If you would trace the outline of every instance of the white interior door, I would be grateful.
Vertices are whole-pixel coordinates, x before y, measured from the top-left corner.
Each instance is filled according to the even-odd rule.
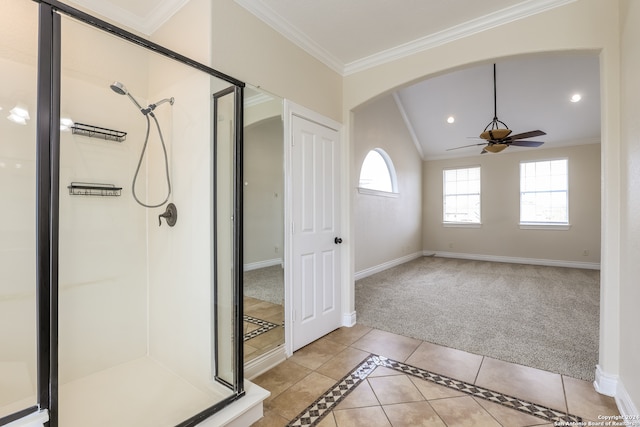
[[[341,246],[340,220],[340,162],[339,131],[294,115],[291,122],[292,138],[291,156],[292,232],[292,294],[293,322],[292,327],[293,351],[317,339],[341,326],[340,250]]]

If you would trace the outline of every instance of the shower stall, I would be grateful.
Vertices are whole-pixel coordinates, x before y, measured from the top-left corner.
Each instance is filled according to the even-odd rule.
[[[53,0],[2,0],[0,19],[0,76],[5,83],[0,90],[0,401],[0,426],[29,416],[55,426],[194,426],[243,396],[242,335],[241,153],[243,83],[169,50]]]

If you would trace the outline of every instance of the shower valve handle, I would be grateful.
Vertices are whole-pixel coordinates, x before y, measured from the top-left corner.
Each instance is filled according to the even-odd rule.
[[[159,224],[160,227],[162,222],[161,219],[164,217],[167,223],[170,227],[173,227],[177,221],[177,210],[176,206],[172,203],[169,203],[167,206],[166,211],[158,216]]]

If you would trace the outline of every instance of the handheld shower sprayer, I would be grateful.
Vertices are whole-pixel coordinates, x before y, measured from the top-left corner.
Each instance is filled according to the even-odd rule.
[[[120,82],[116,81],[110,85],[111,88],[115,93],[128,96],[131,101],[138,107],[138,109],[142,110],[143,108],[134,97],[130,94],[125,86]]]
[[[141,112],[145,118],[147,123],[147,128],[144,143],[133,179],[132,184],[132,194],[136,202],[142,206],[149,208],[159,207],[163,205],[168,201],[171,194],[171,185],[169,172],[168,157],[167,151],[162,132],[158,121],[153,112],[160,105],[167,102],[172,106],[175,101],[173,97],[163,99],[144,108],[140,104],[129,92],[125,86],[120,82],[116,81],[109,86],[116,94],[129,96],[129,98]],[[148,143],[149,139],[150,123],[149,117],[152,117],[156,125],[164,154],[166,178],[168,190],[166,198],[160,204],[149,205],[144,203],[139,200],[136,194],[136,182]]]
[[[128,92],[125,86],[120,82],[115,81],[115,82],[110,85],[111,89],[115,92],[121,95],[125,95],[129,93]]]

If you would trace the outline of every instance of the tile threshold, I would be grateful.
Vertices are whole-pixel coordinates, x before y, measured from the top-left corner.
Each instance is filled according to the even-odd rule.
[[[577,425],[583,421],[581,417],[553,409],[521,399],[438,374],[398,361],[374,354],[371,354],[366,358],[332,387],[287,424],[287,427],[308,427],[315,426],[328,414],[374,371],[378,367],[384,367],[443,386],[450,388],[468,395],[486,400],[557,425]]]

